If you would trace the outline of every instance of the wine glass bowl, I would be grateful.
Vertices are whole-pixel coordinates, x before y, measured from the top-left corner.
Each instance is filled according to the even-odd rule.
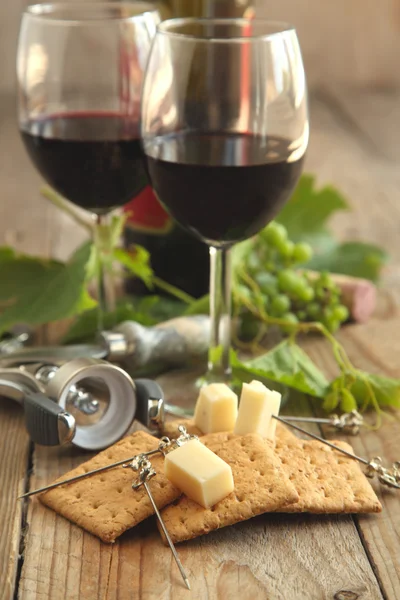
[[[155,29],[160,19],[153,5],[143,2],[96,2],[90,1],[32,5],[28,7],[22,16],[17,55],[18,109],[19,126],[23,142],[34,165],[49,185],[59,194],[79,207],[89,210],[96,218],[95,239],[101,256],[99,231],[107,214],[126,203],[146,186],[148,182],[140,138],[140,107],[143,77]],[[107,310],[103,278],[100,272],[100,302],[103,310]],[[110,301],[113,296],[111,288],[108,294]]]
[[[211,262],[210,297],[212,335],[209,362],[208,379],[229,379],[230,301],[230,277],[229,250],[232,245],[257,233],[276,215],[290,196],[302,171],[309,133],[306,80],[298,40],[294,28],[288,25],[261,20],[231,19],[192,19],[171,19],[158,25],[147,68],[142,99],[142,136],[148,171],[152,186],[160,201],[177,222],[209,246]]]
[[[228,246],[254,235],[279,212],[293,189],[300,175],[308,139],[308,124],[304,74],[297,37],[292,28],[264,21],[191,19],[178,19],[165,22],[159,26],[148,66],[143,97],[143,119],[142,132],[149,173],[154,188],[164,206],[179,223],[213,247]]]

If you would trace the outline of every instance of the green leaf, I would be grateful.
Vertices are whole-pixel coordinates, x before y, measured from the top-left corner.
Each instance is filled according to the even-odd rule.
[[[176,299],[163,296],[154,295],[151,295],[140,298],[134,298],[133,303],[139,312],[150,316],[154,323],[164,322],[165,321],[182,315],[186,306],[186,304]]]
[[[358,372],[358,376],[355,382],[349,388],[355,399],[358,406],[362,407],[368,405],[372,405],[370,391],[371,388],[380,407],[389,407],[400,408],[400,380],[372,374],[364,372]]]
[[[324,375],[316,366],[304,351],[296,344],[286,339],[270,351],[254,359],[242,363],[237,357],[235,353],[232,353],[232,366],[234,376],[242,378],[247,375],[253,376],[258,379],[266,379],[280,383],[316,397],[323,398],[325,395],[329,385]]]
[[[386,263],[388,258],[386,253],[378,247],[373,245],[359,242],[346,242],[335,247],[331,247],[327,250],[320,252],[316,248],[314,256],[308,264],[307,262],[307,268],[320,271],[329,271],[335,273],[340,273],[368,279],[375,281],[378,279],[382,266]]]
[[[331,412],[336,409],[339,403],[339,396],[337,392],[336,391],[332,391],[325,396],[322,406],[323,410],[327,412]]]
[[[347,389],[342,389],[341,394],[340,407],[343,412],[350,412],[355,409],[357,408],[357,403],[355,398],[351,392]]]
[[[89,295],[85,287],[86,277],[86,266],[88,262],[91,250],[90,243],[80,247],[66,264],[57,261],[40,259],[5,251],[0,252],[0,331],[3,332],[16,323],[23,322],[33,326],[69,317],[94,307],[96,303]]]
[[[9,247],[0,247],[0,261],[4,260],[8,260],[12,259],[15,255],[15,253],[13,249]]]
[[[193,302],[185,309],[184,314],[186,315],[205,314],[209,314],[210,310],[209,303],[209,296],[208,294],[198,299]]]
[[[130,251],[119,248],[114,249],[113,254],[114,258],[120,262],[132,273],[139,278],[150,288],[152,287],[152,282],[153,272],[150,263],[150,256],[148,251],[144,248],[138,245],[131,247]]]
[[[314,236],[324,230],[329,218],[336,212],[340,210],[346,210],[350,207],[348,203],[341,193],[332,186],[326,186],[320,189],[316,189],[315,180],[313,176],[307,174],[302,176],[291,198],[276,219],[280,223],[286,227],[290,239],[295,242],[302,241],[307,241]]]

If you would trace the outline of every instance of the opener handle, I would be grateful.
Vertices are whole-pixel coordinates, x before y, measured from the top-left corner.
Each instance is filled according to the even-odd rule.
[[[55,446],[71,440],[75,432],[75,423],[73,417],[65,412],[63,408],[42,393],[39,392],[26,395],[24,402],[25,421],[26,427],[31,438],[35,443],[48,446]]]
[[[145,425],[150,431],[157,432],[163,427],[164,421],[164,394],[162,388],[153,380],[141,378],[133,380],[136,388],[137,404],[137,410],[135,418]]]

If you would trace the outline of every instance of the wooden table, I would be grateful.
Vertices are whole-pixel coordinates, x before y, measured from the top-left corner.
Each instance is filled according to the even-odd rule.
[[[192,584],[191,593],[184,588],[170,553],[161,543],[153,523],[145,523],[125,535],[113,546],[106,545],[34,501],[20,503],[15,500],[19,493],[50,481],[84,459],[84,455],[74,448],[50,449],[32,447],[25,432],[21,407],[3,400],[0,406],[0,596],[1,600],[67,600],[168,600],[191,599],[198,600],[313,600],[400,599],[400,494],[375,486],[385,508],[381,515],[356,517],[348,516],[266,515],[182,545],[179,550]],[[340,91],[340,95],[323,88],[312,97],[312,135],[306,170],[316,173],[321,182],[333,181],[349,196],[354,211],[335,216],[332,225],[341,238],[357,238],[383,244],[392,255],[392,264],[384,274],[377,316],[366,325],[345,327],[339,335],[352,360],[360,367],[392,376],[400,377],[400,316],[397,309],[400,292],[400,141],[400,97],[393,93]],[[39,180],[23,151],[16,133],[12,98],[0,98],[0,141],[2,148],[0,171],[0,243],[14,244],[22,250],[40,254],[64,257],[83,238],[74,225],[39,196]],[[383,455],[388,462],[400,459],[400,419],[396,416],[378,431],[368,432],[350,440],[357,453],[366,456]],[[317,363],[331,376],[336,368],[324,341],[314,341],[306,347]],[[292,409],[310,415],[313,408],[306,402]]]

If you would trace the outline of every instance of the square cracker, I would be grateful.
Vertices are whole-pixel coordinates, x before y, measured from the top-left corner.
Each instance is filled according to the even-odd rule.
[[[143,487],[133,491],[131,485],[137,475],[131,468],[125,469],[120,466],[67,485],[56,488],[40,495],[41,502],[68,519],[106,542],[114,542],[117,537],[154,513],[151,503]],[[59,478],[58,481],[131,457],[136,454],[157,448],[159,440],[145,432],[139,431],[98,454],[88,461]],[[156,455],[150,459],[158,474],[149,483],[155,502],[160,509],[179,497],[182,493],[164,476],[164,456]]]
[[[170,420],[165,422],[163,430],[163,434],[171,438],[175,438],[179,435],[178,428],[179,425],[184,425],[186,428],[188,433],[196,435],[200,437],[208,434],[204,434],[194,423],[194,419],[189,419],[182,418],[178,419]],[[277,422],[276,439],[286,440],[297,439],[297,437],[291,433],[291,431],[281,423]]]
[[[291,440],[277,441],[275,450],[282,463],[282,469],[294,485],[299,495],[299,501],[276,511],[278,512],[341,513],[362,513],[379,512],[383,509],[378,499],[357,461],[346,456],[317,441],[306,441],[295,438]],[[353,448],[349,445],[340,441],[332,442],[353,454]]]
[[[161,513],[168,531],[173,541],[178,542],[191,539],[216,529],[231,525],[268,511],[276,511],[298,500],[298,495],[288,478],[282,471],[280,461],[275,455],[272,445],[265,443],[261,437],[255,434],[236,436],[231,433],[205,435],[201,441],[230,465],[232,469],[235,487],[234,491],[210,509],[206,509],[183,495],[176,503],[165,508]]]

